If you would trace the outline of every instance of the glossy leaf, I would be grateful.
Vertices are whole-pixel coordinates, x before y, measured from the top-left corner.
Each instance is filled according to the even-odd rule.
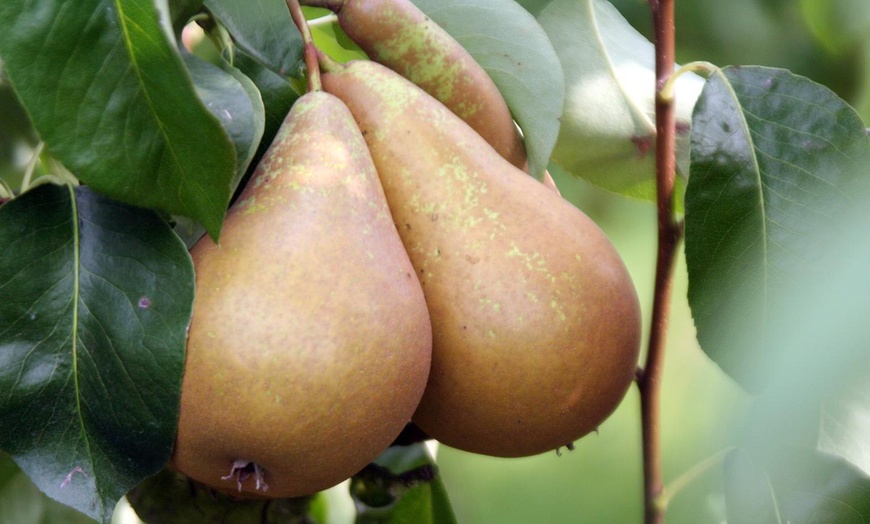
[[[605,189],[641,199],[655,200],[655,54],[653,44],[633,28],[623,16],[607,0],[553,0],[539,13],[538,20],[553,43],[565,74],[565,102],[561,128],[552,159],[568,172]],[[681,76],[675,83],[677,130],[677,162],[679,183],[683,183],[688,172],[688,140],[692,108],[703,85],[702,78],[690,73]]]
[[[766,381],[770,370],[787,357],[789,349],[771,338],[769,319],[782,305],[782,293],[800,283],[801,272],[824,251],[824,238],[816,234],[830,227],[855,194],[867,187],[870,143],[861,120],[852,108],[823,86],[783,70],[758,67],[727,68],[712,75],[700,97],[693,118],[691,175],[686,193],[686,256],[689,275],[689,299],[701,346],[713,360],[748,389],[758,390]],[[811,302],[812,293],[800,298]]]
[[[553,46],[540,26],[529,13],[512,0],[413,0],[414,4],[458,41],[490,75],[502,94],[525,137],[530,173],[539,176],[546,168],[559,132],[559,120],[565,95],[562,69]]]
[[[726,461],[726,502],[729,524],[748,524],[787,523],[796,524],[863,523],[870,519],[870,478],[844,460],[831,455],[810,450],[778,450],[771,455],[761,456],[750,454],[743,450],[735,450]]]
[[[302,38],[293,22],[286,4],[283,0],[251,0],[243,2],[236,0],[206,0],[205,4],[215,17],[228,29],[236,45],[265,66],[282,76],[301,77]]]
[[[193,78],[198,95],[209,110],[218,118],[229,135],[236,149],[236,170],[230,188],[234,190],[245,173],[260,143],[263,134],[265,119],[265,111],[262,98],[255,84],[239,70],[228,65],[223,69],[189,54],[184,54],[185,62]]]
[[[229,185],[236,165],[232,145],[217,119],[209,113],[198,99],[189,76],[174,45],[167,39],[151,0],[86,0],[73,4],[58,0],[5,0],[0,3],[0,50],[10,79],[50,152],[87,185],[117,200],[188,216],[202,223],[214,238],[218,235],[230,196]]]
[[[9,453],[42,491],[98,520],[108,521],[116,502],[131,487],[162,468],[170,456],[175,438],[186,334],[193,303],[193,268],[185,247],[155,213],[112,201],[88,189],[44,184],[0,207],[0,291],[3,297],[0,306],[0,448]]]

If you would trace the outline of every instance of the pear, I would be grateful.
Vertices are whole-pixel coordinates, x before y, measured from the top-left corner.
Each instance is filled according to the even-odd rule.
[[[422,395],[429,370],[431,351],[431,327],[421,288],[395,228],[366,145],[348,109],[335,97],[319,91],[303,95],[294,105],[247,186],[228,212],[219,245],[205,237],[192,248],[197,288],[183,380],[178,435],[172,463],[183,474],[217,489],[246,496],[291,497],[310,494],[333,486],[360,470],[392,442],[410,419]]]
[[[338,64],[322,60],[324,89],[340,97],[349,107],[366,138],[396,224],[421,283],[429,309],[433,331],[432,369],[425,394],[412,420],[427,433],[447,445],[472,452],[505,457],[532,455],[566,445],[595,429],[616,408],[634,378],[640,341],[640,310],[634,286],[617,251],[596,224],[574,206],[506,161],[463,121],[405,78],[374,62],[360,61]]]
[[[339,23],[346,34],[372,59],[397,72],[440,101],[472,127],[504,157],[519,168],[526,169],[527,163],[524,144],[505,101],[492,79],[459,42],[426,15],[409,0],[302,0],[308,5],[329,8],[336,12]]]

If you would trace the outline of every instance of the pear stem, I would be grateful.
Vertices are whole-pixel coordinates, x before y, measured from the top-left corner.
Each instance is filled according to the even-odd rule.
[[[308,24],[298,0],[285,0],[294,23],[300,31],[304,45],[304,59],[308,73],[308,88],[309,92],[322,91],[322,85],[320,75],[320,70],[318,60],[318,53]]]
[[[645,515],[645,524],[663,524],[666,508],[662,501],[663,490],[661,450],[661,384],[663,374],[675,258],[683,231],[682,224],[676,218],[674,202],[676,133],[674,102],[673,96],[662,96],[662,92],[674,70],[675,52],[674,0],[649,0],[654,25],[656,58],[656,170],[658,233],[658,250],[656,267],[654,300],[646,361],[638,382],[641,404]]]

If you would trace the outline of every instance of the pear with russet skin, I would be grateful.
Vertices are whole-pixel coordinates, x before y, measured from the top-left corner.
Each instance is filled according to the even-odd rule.
[[[172,465],[186,475],[216,489],[245,497],[293,497],[311,494],[330,487],[355,474],[390,444],[410,419],[422,395],[431,358],[431,328],[422,290],[395,228],[363,137],[346,107],[335,96],[315,91],[298,99],[244,191],[228,213],[219,245],[206,236],[192,249],[197,288],[183,380],[179,427]]]
[[[582,212],[502,158],[472,128],[430,96],[398,74],[374,62],[362,61],[338,64],[322,59],[324,89],[340,97],[349,107],[364,134],[383,185],[395,223],[423,287],[433,327],[432,369],[423,399],[412,420],[427,433],[447,445],[472,452],[505,457],[532,455],[565,446],[596,428],[616,408],[632,382],[636,369],[640,339],[640,311],[635,289],[620,256],[601,230]]]

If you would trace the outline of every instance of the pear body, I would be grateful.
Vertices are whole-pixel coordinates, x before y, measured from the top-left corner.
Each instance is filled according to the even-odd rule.
[[[422,290],[392,222],[382,190],[363,139],[349,111],[337,98],[322,92],[308,93],[296,102],[246,188],[227,214],[219,246],[206,237],[192,248],[197,288],[182,387],[179,429],[172,465],[183,473],[216,489],[245,496],[289,497],[306,495],[331,487],[357,472],[386,448],[408,422],[423,393],[431,356],[431,329]]]
[[[430,435],[447,445],[472,452],[507,457],[536,454],[563,446],[593,430],[616,408],[634,378],[640,342],[640,310],[634,287],[618,253],[595,223],[558,195],[504,160],[474,131],[442,105],[395,73],[373,62],[359,61],[332,68],[323,77],[324,89],[339,96],[350,107],[368,143],[398,229],[422,285],[433,325],[433,361],[426,392],[412,420]]]
[[[527,169],[525,146],[506,103],[496,85],[485,71],[459,42],[426,15],[409,0],[344,0],[337,12],[339,23],[348,36],[363,49],[370,58],[399,73],[438,100],[477,131],[501,155],[517,167]]]

